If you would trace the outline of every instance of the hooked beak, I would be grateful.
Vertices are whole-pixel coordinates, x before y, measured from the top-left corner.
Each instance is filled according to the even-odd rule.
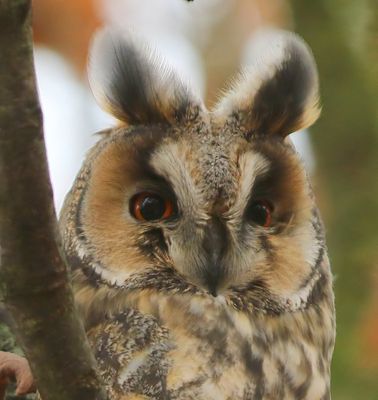
[[[205,234],[203,242],[203,248],[205,255],[206,262],[203,271],[203,282],[206,288],[208,288],[210,294],[216,297],[220,286],[225,277],[225,270],[222,263],[222,259],[227,247],[228,233],[225,225],[218,217],[212,217],[205,230]]]

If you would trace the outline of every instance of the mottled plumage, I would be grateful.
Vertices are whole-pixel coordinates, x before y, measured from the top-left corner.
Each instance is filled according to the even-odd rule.
[[[318,86],[316,68],[310,52],[301,39],[290,33],[279,32],[260,39],[255,64],[246,69],[213,111],[209,112],[184,82],[144,45],[106,29],[96,37],[91,58],[90,79],[98,100],[120,120],[119,126],[101,133],[101,138],[89,153],[66,201],[61,218],[61,228],[66,255],[71,266],[76,299],[85,322],[88,335],[111,399],[158,399],[239,400],[298,399],[317,400],[330,398],[330,367],[335,330],[332,282],[322,226],[305,170],[287,135],[313,123],[318,116]],[[146,216],[161,212],[160,218],[139,218],[142,205]],[[148,203],[136,204],[140,198]]]

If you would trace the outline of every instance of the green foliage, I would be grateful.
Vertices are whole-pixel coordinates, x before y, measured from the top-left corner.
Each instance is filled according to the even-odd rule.
[[[12,352],[17,354],[22,355],[22,351],[18,345],[17,344],[15,339],[8,326],[0,322],[0,351]]]
[[[376,89],[377,77],[372,66],[377,59],[377,52],[370,34],[378,29],[377,22],[373,17],[373,2],[352,0],[331,2],[327,0],[296,0],[292,2],[298,31],[312,47],[319,67],[323,109],[322,117],[313,129],[313,140],[317,154],[320,185],[325,193],[321,203],[328,232],[328,242],[333,270],[336,276],[335,282],[338,330],[333,367],[333,400],[345,400],[361,398],[365,400],[378,400],[377,371],[361,368],[360,340],[359,333],[362,315],[372,296],[371,280],[378,254],[378,232],[376,226],[378,215],[378,187],[377,183],[378,161],[378,94]]]

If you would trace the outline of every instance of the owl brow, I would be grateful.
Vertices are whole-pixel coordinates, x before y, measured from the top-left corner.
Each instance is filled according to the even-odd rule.
[[[267,201],[271,197],[276,197],[276,193],[271,189],[280,181],[279,177],[270,171],[267,171],[262,174],[257,176],[251,188],[250,192],[248,196],[248,200],[247,207],[252,202],[258,199],[263,199],[268,198]]]
[[[144,126],[134,127],[122,133],[123,139],[126,143],[128,149],[127,154],[134,162],[138,169],[138,176],[141,170],[144,175],[149,175],[152,179],[160,178],[163,179],[163,177],[159,176],[150,164],[151,157],[155,151],[166,137],[170,136],[170,131],[164,126],[156,125],[154,126]]]
[[[262,170],[255,176],[251,186],[250,186],[248,194],[246,198],[246,208],[249,204],[257,199],[263,198],[271,195],[271,189],[270,191],[272,176],[272,167],[270,161],[268,168]]]
[[[290,180],[284,179],[288,176],[291,176],[298,171],[298,165],[289,158],[295,151],[288,145],[276,141],[272,142],[271,140],[264,140],[256,142],[256,151],[269,161],[269,168],[265,171],[257,176],[253,185],[251,196],[255,198],[264,195],[271,195],[275,197],[278,195],[283,195],[291,192],[293,188],[287,186],[291,184]],[[286,185],[286,180],[288,181]]]

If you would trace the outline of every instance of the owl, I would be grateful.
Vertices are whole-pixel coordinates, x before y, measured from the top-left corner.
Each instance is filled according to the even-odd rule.
[[[71,269],[75,296],[101,375],[112,400],[150,399],[169,400],[269,400],[287,399],[330,400],[330,367],[335,335],[334,301],[331,275],[323,229],[310,184],[301,160],[287,135],[310,125],[318,118],[318,78],[314,60],[306,44],[293,33],[276,32],[263,35],[256,42],[255,62],[243,70],[213,108],[209,111],[191,88],[156,52],[131,35],[126,35],[105,28],[95,38],[90,56],[89,77],[94,94],[101,105],[120,121],[118,125],[102,132],[96,145],[89,152],[65,202],[60,221],[65,253]]]

